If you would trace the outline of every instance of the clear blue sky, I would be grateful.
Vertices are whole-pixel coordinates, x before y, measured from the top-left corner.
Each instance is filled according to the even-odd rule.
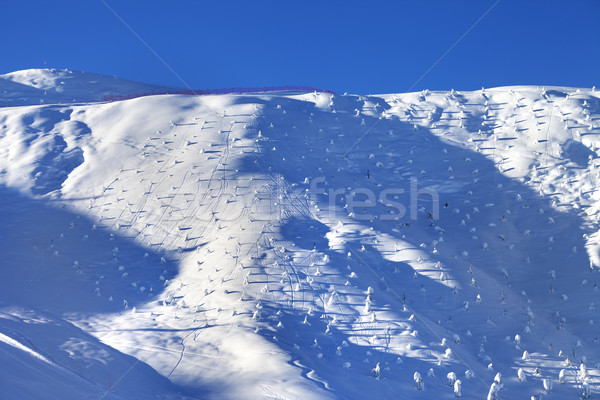
[[[487,11],[497,0],[326,1],[229,1],[105,0],[165,62],[193,88],[211,88],[283,85],[308,85],[331,90],[364,94],[402,92],[409,88]],[[414,89],[465,90],[517,84],[577,86],[582,87],[600,86],[600,0],[502,0]],[[1,0],[0,5],[0,73],[29,68],[65,68],[99,73],[152,83],[177,86],[184,86],[99,0],[46,1]]]

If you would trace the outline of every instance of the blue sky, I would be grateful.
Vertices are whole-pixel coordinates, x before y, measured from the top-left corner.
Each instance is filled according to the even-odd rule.
[[[284,85],[307,85],[336,91],[366,94],[406,92],[497,0],[437,1],[229,1],[103,0],[192,88],[212,88]],[[497,86],[527,84],[589,87],[600,84],[600,0],[501,0],[414,89],[466,90]],[[57,1],[3,0],[0,6],[0,73],[29,68],[65,68],[99,73],[152,83],[179,86],[184,84],[144,46],[108,9],[101,0]]]

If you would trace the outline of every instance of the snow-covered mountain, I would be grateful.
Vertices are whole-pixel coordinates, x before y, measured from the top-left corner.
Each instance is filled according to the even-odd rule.
[[[2,399],[359,399],[366,398],[449,399],[577,398],[588,393],[600,396],[599,292],[599,200],[600,96],[594,89],[510,87],[468,92],[428,92],[366,96],[310,93],[204,96],[158,95],[111,103],[95,103],[101,96],[154,90],[149,86],[96,75],[47,70],[31,70],[2,75],[0,109],[0,347]],[[79,104],[51,104],[75,98]]]

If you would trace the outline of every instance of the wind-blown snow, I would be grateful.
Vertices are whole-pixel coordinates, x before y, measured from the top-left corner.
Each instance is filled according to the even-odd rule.
[[[95,103],[97,96],[142,91],[144,86],[97,75],[31,69],[2,76],[0,119],[0,249],[3,276],[0,282],[0,350],[3,362],[0,385],[6,398],[116,398],[314,399],[403,398],[485,398],[486,393],[508,399],[535,396],[576,399],[585,389],[598,394],[598,271],[600,260],[598,173],[600,96],[593,89],[510,87],[468,92],[427,92],[370,96],[311,93],[209,96],[151,96],[113,103]],[[76,96],[81,104],[51,104]],[[39,105],[39,90],[52,100]]]

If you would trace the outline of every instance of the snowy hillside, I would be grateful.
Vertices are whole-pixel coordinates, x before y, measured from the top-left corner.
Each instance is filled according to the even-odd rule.
[[[140,83],[97,74],[55,69],[31,69],[0,75],[0,107],[20,105],[25,105],[67,103],[80,103],[101,101],[105,96],[131,95],[137,93],[148,93],[165,92],[174,88]]]
[[[428,92],[367,96],[312,93],[204,96],[160,95],[110,103],[93,103],[100,94],[125,94],[141,85],[103,77],[91,92],[79,91],[82,104],[40,104],[39,97],[23,93],[21,85],[59,97],[63,76],[73,76],[68,86],[86,85],[91,75],[61,72],[61,79],[43,78],[54,73],[46,70],[4,74],[2,103],[16,106],[0,108],[0,266],[0,386],[6,399],[388,399],[487,399],[600,397],[600,303],[599,168],[600,96],[594,89],[511,87],[468,92]]]

